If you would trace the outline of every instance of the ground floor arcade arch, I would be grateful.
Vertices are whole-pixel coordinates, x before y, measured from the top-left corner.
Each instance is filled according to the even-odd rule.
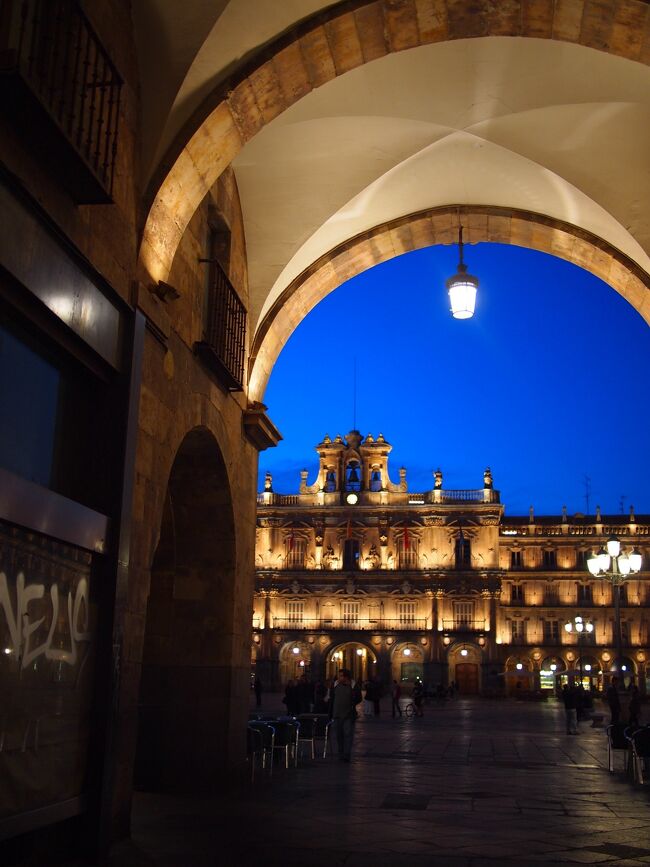
[[[230,488],[222,453],[213,435],[206,428],[194,428],[182,441],[172,466],[166,494],[158,544],[152,561],[150,590],[147,607],[138,716],[138,738],[134,777],[136,788],[165,790],[207,788],[214,784],[214,771],[223,760],[229,689],[228,666],[231,651],[223,637],[232,632],[232,608],[228,603],[235,580],[235,533]]]
[[[347,669],[351,671],[353,680],[362,683],[376,676],[377,657],[373,650],[362,643],[352,641],[333,646],[326,656],[325,669],[327,680],[335,678],[341,669]]]

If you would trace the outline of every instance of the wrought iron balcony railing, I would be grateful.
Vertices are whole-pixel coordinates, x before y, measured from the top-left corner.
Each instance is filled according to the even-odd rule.
[[[428,620],[424,618],[388,618],[372,619],[360,617],[356,620],[345,618],[309,618],[297,619],[272,617],[272,628],[284,630],[325,630],[378,631],[396,630],[409,631],[422,631],[428,628]]]
[[[474,620],[453,619],[449,620],[443,620],[442,624],[444,632],[478,632],[485,631],[486,620]]]
[[[196,344],[196,351],[205,363],[231,391],[242,391],[244,382],[244,368],[247,316],[246,309],[237,294],[228,277],[218,263],[212,262],[211,277],[207,297],[207,304],[204,333],[204,340]]]
[[[0,6],[0,82],[3,110],[10,114],[14,128],[32,149],[37,149],[77,203],[106,203],[111,201],[118,140],[118,121],[122,80],[90,24],[75,0],[4,0]]]

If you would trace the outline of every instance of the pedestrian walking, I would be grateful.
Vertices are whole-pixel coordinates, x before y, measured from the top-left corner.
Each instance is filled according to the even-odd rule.
[[[361,700],[361,691],[358,686],[354,685],[351,680],[351,672],[347,669],[340,669],[337,682],[331,691],[330,706],[330,717],[332,721],[331,727],[339,759],[345,762],[350,762],[354,735],[354,728],[357,717],[356,706]]]
[[[255,674],[253,686],[256,702],[256,707],[261,707],[261,697],[263,689],[261,681],[259,677]]]
[[[423,709],[422,707],[424,695],[423,683],[418,679],[415,684],[413,689],[412,696],[413,702],[415,706],[415,715],[419,717],[423,717]]]
[[[575,735],[579,733],[578,728],[578,718],[577,714],[578,708],[578,695],[576,687],[567,685],[563,686],[562,695],[565,710],[566,732],[569,735]]]
[[[610,709],[611,718],[610,723],[614,724],[619,722],[621,708],[618,690],[619,679],[617,676],[613,676],[610,684],[606,692],[606,700]]]
[[[630,726],[640,727],[640,723],[639,719],[641,710],[641,701],[638,687],[635,684],[632,688],[628,707],[629,721]]]
[[[393,680],[391,689],[392,711],[392,717],[395,718],[397,713],[401,718],[402,714],[402,711],[399,703],[401,695],[401,687],[397,681]]]

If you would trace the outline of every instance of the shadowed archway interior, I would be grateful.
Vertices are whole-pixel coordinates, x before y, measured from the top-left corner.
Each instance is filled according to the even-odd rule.
[[[135,782],[137,788],[149,790],[178,790],[209,789],[219,785],[214,771],[224,763],[227,710],[231,686],[229,637],[232,633],[232,598],[235,581],[235,536],[232,505],[224,461],[216,441],[207,430],[199,428],[190,432],[181,444],[170,475],[159,541],[152,565],[143,654]]]

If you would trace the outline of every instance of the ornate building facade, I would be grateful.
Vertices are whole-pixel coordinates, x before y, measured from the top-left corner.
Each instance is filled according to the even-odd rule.
[[[345,439],[326,437],[317,447],[320,467],[314,484],[307,484],[308,471],[302,470],[299,494],[275,494],[270,474],[258,499],[256,562],[257,579],[253,615],[253,663],[261,679],[274,688],[304,672],[315,678],[332,677],[340,666],[352,668],[356,677],[413,682],[417,676],[431,687],[455,682],[461,693],[502,694],[516,691],[553,690],[570,678],[602,691],[615,671],[647,692],[650,673],[648,665],[650,582],[647,570],[650,520],[630,514],[614,516],[554,516],[507,516],[489,468],[484,471],[481,487],[469,490],[446,490],[441,470],[435,471],[432,490],[410,493],[403,467],[395,484],[387,472],[391,446],[380,433],[376,439],[353,430]],[[620,607],[621,657],[617,656],[613,585],[591,576],[585,562],[591,551],[599,549],[611,534],[643,555],[643,569],[621,587]],[[575,617],[582,617],[582,634],[574,629]]]

